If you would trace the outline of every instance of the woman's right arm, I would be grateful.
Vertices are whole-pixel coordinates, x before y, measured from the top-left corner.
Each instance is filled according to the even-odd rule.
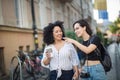
[[[91,53],[91,52],[97,48],[97,46],[93,44],[88,45],[90,46],[85,46],[77,41],[73,39],[65,37],[65,39],[64,37],[65,41],[72,43],[82,51],[87,54]]]
[[[44,50],[43,57],[41,63],[43,66],[49,65],[51,59],[50,54],[51,53],[47,53],[46,48]]]
[[[43,60],[43,64],[46,65],[48,65],[50,62],[51,58],[49,57],[45,57]],[[50,54],[45,54],[48,55]]]

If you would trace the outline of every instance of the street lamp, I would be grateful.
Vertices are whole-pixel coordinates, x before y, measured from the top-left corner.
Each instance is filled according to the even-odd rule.
[[[34,0],[31,0],[31,8],[32,18],[33,26],[32,24],[33,33],[34,41],[35,51],[37,51],[38,47],[38,35],[37,30],[35,17],[34,4]]]

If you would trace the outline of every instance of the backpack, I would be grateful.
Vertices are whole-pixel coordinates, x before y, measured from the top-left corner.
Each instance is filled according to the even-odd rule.
[[[103,65],[105,72],[109,72],[111,70],[112,66],[111,58],[107,50],[103,45],[101,42],[101,52],[97,47],[96,52],[96,53],[98,56],[102,65]]]
[[[111,58],[107,50],[102,43],[100,43],[101,49],[96,48],[95,51],[95,52],[97,55],[101,63],[104,68],[105,72],[109,72],[111,70],[112,66]],[[91,40],[90,39],[90,41],[91,41]]]

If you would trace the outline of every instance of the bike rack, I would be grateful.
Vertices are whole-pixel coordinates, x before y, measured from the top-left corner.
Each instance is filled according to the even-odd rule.
[[[13,80],[13,74],[14,70],[13,67],[13,63],[14,59],[17,59],[18,61],[18,65],[20,70],[19,77],[20,75],[20,80],[23,80],[22,70],[21,65],[21,61],[19,57],[18,56],[14,56],[11,61],[10,66],[10,80]]]
[[[31,70],[36,69],[32,67],[31,62],[32,58],[31,60],[31,55],[27,55],[29,54],[23,51],[23,53],[22,51],[23,55],[21,54],[22,55],[17,54],[19,55],[13,56],[12,60],[11,58],[10,67],[10,80],[19,80],[17,79],[22,80],[24,80],[30,78],[28,76],[30,75],[32,78],[32,79],[37,80],[38,76],[39,76],[43,79],[48,80],[48,76],[45,75],[48,73],[48,72],[49,71],[40,65],[38,66],[37,64],[38,67],[36,68],[41,67],[41,71],[42,71],[45,73],[39,72],[39,74],[35,73]],[[23,75],[25,74],[27,73],[25,73],[24,74],[24,69],[25,71],[26,72],[29,74],[27,75]],[[31,75],[32,72],[33,75]],[[17,52],[19,53],[19,51]],[[35,75],[37,74],[37,76]]]

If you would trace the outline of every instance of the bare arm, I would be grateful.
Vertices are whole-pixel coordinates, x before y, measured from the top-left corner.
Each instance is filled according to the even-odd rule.
[[[67,37],[63,38],[65,39],[65,41],[72,43],[81,50],[87,54],[91,53],[92,51],[96,49],[96,45],[92,44],[88,45],[90,46],[85,46],[80,43],[77,41],[73,39],[69,38],[65,38]]]
[[[73,77],[74,79],[78,79],[79,74],[78,67],[79,66],[73,66],[74,73]]]

